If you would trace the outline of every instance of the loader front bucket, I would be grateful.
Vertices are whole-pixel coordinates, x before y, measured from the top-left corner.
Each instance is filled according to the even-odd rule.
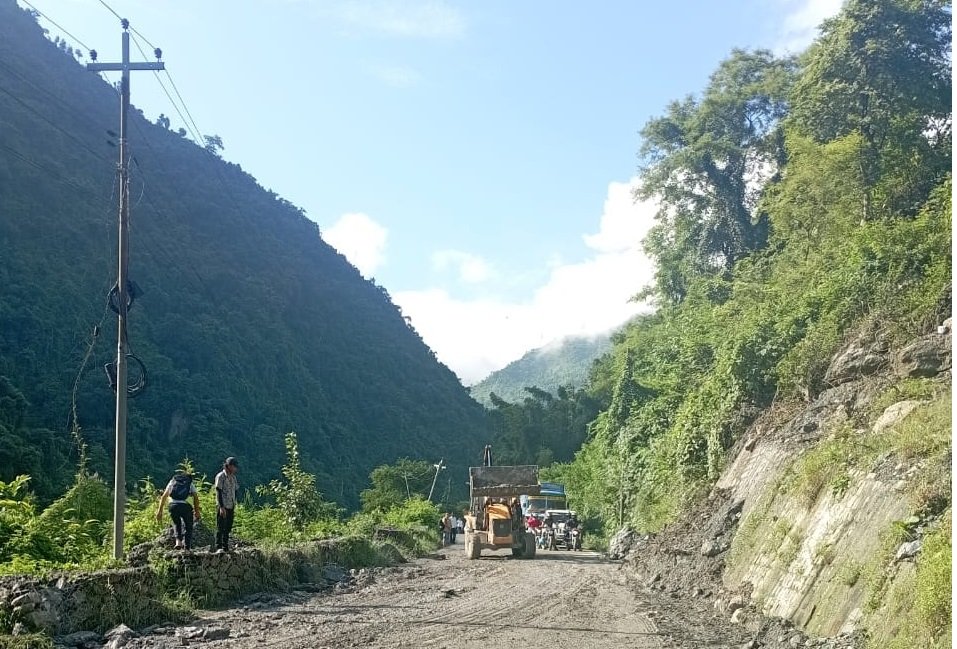
[[[536,495],[540,493],[540,485],[538,481],[538,465],[524,465],[522,466],[505,466],[473,467],[469,468],[471,493],[473,497],[512,497],[522,495]]]

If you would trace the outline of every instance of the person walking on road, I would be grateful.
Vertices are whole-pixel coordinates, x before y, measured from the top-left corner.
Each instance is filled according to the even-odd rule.
[[[157,521],[162,521],[164,506],[169,499],[169,513],[173,523],[175,542],[174,549],[192,550],[192,543],[193,523],[201,518],[200,506],[197,491],[191,475],[183,471],[177,471],[167,485],[160,497],[156,517]],[[193,506],[187,500],[192,496]]]
[[[450,515],[449,524],[450,522],[450,543],[454,545],[456,537],[458,530],[458,520],[454,515]]]
[[[214,484],[216,492],[217,504],[217,519],[216,552],[230,552],[229,537],[233,524],[235,508],[237,503],[238,481],[236,474],[239,468],[237,460],[233,457],[228,457],[225,461],[221,472],[216,475]]]

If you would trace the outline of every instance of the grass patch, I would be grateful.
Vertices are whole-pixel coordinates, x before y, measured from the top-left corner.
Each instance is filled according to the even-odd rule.
[[[850,588],[857,584],[864,570],[864,564],[860,562],[850,559],[841,568],[835,576],[839,583]]]
[[[905,378],[888,387],[869,404],[868,409],[869,420],[872,424],[889,406],[902,401],[913,400],[923,401],[931,399],[943,390],[940,383],[926,378]]]
[[[873,443],[877,451],[892,450],[898,458],[904,461],[937,457],[951,448],[951,390],[948,389],[935,397],[929,404],[917,408],[895,426],[877,435]]]
[[[864,570],[868,591],[868,596],[865,605],[865,611],[873,613],[880,608],[886,595],[892,573],[896,550],[902,543],[913,540],[913,534],[908,526],[900,521],[893,521],[889,527],[880,533],[878,549],[873,560]]]
[[[880,618],[891,616],[900,622],[892,637],[886,638],[875,635],[868,644],[869,649],[941,649],[951,646],[952,593],[951,588],[952,550],[951,536],[952,518],[949,511],[938,529],[924,537],[921,552],[917,557],[916,570],[908,578],[888,590],[888,596],[875,613]],[[875,625],[880,627],[882,620],[875,619]],[[899,535],[899,529],[892,532]]]
[[[941,528],[924,538],[922,549],[917,562],[917,586],[915,602],[916,620],[921,628],[933,638],[940,638],[951,625],[952,607],[951,573],[952,565],[951,516],[947,516]]]
[[[14,636],[0,634],[0,649],[54,649],[54,645],[52,639],[48,636],[41,634],[30,634]]]
[[[896,394],[929,394],[928,390],[935,390],[933,400],[916,408],[900,422],[876,435],[863,434],[845,426],[797,459],[785,475],[783,482],[786,492],[795,494],[806,508],[811,508],[826,491],[840,497],[851,487],[854,469],[868,470],[879,459],[889,454],[898,461],[905,463],[920,460],[925,461],[925,469],[911,484],[910,494],[918,512],[941,512],[950,502],[950,480],[948,468],[951,445],[951,390],[928,385],[929,381],[907,380],[898,385],[904,385]],[[895,395],[892,403],[902,400]]]
[[[790,566],[797,558],[801,542],[801,538],[796,534],[788,534],[778,552],[777,557],[783,563],[785,567]]]
[[[842,496],[851,485],[851,470],[859,465],[865,454],[863,438],[849,427],[843,427],[834,436],[822,442],[797,459],[785,478],[784,484],[787,491],[796,495],[802,504],[809,509],[817,502],[823,492],[828,491],[836,496]]]

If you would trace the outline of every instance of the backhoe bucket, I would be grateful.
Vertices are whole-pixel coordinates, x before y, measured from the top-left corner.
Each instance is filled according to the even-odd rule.
[[[473,467],[469,468],[470,478],[470,484],[472,497],[510,497],[522,495],[538,495],[540,491],[540,485],[538,481],[538,465],[524,465],[522,466],[497,466]]]

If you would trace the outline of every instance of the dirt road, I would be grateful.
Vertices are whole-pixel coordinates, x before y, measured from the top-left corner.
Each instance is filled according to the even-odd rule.
[[[434,647],[461,648],[485,646],[535,648],[571,647],[581,649],[740,647],[741,637],[717,639],[709,620],[702,627],[691,618],[702,617],[663,595],[636,593],[617,564],[590,552],[541,552],[535,560],[515,560],[506,552],[485,552],[479,561],[467,560],[460,544],[404,566],[360,572],[351,585],[330,592],[310,593],[301,591],[275,596],[261,596],[237,608],[203,613],[200,619],[183,628],[161,628],[130,643],[130,647],[157,649],[187,644],[208,647],[304,649],[358,647],[393,648]]]

